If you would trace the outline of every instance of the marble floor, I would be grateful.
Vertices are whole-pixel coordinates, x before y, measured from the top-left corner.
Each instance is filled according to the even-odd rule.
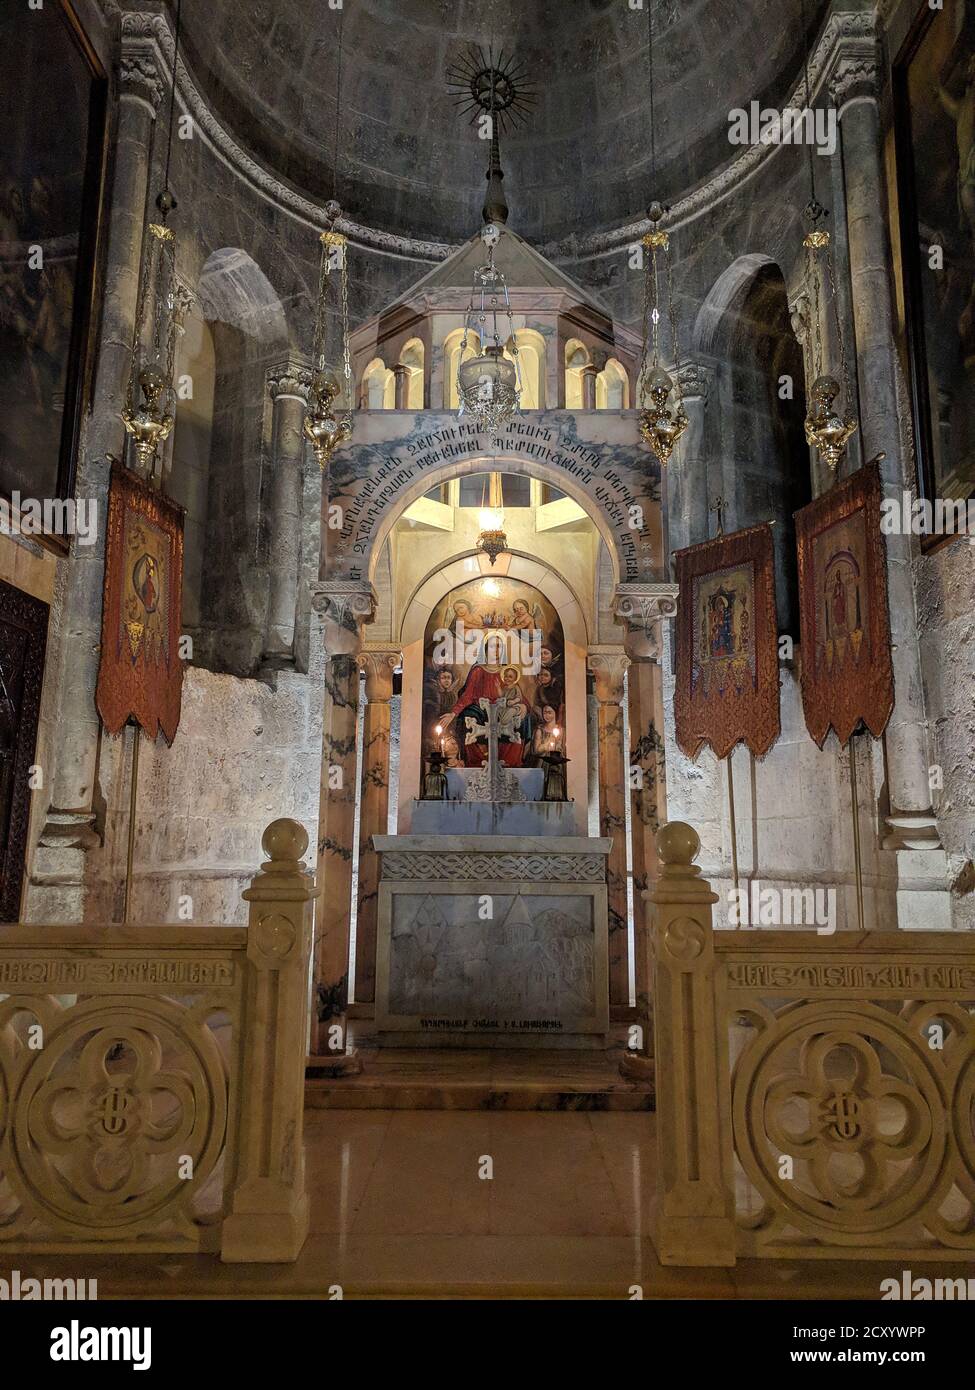
[[[18,1257],[23,1274],[98,1278],[100,1297],[327,1297],[338,1285],[346,1298],[630,1298],[638,1285],[645,1299],[878,1298],[880,1278],[901,1272],[886,1261],[745,1261],[726,1271],[660,1267],[647,1237],[648,1211],[655,1183],[654,1116],[645,1113],[307,1111],[307,1180],[311,1198],[311,1233],[299,1260],[292,1266],[226,1266],[213,1256]],[[938,1275],[969,1274],[972,1266],[938,1266]]]

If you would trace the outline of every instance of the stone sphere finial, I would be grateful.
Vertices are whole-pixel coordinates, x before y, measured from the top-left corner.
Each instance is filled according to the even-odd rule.
[[[680,821],[673,821],[665,824],[657,831],[655,839],[658,854],[661,861],[667,865],[685,865],[690,866],[700,850],[701,844],[699,835],[691,825]]]
[[[274,820],[266,827],[262,837],[262,846],[270,861],[299,861],[308,847],[309,839],[306,829],[298,822],[290,818],[285,817]]]

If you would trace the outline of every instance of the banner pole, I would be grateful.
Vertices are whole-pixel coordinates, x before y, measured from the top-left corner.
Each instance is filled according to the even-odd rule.
[[[732,753],[729,753],[726,759],[728,784],[729,806],[733,879],[736,898],[739,893],[739,877],[738,854],[732,757]]]
[[[123,910],[123,924],[129,923],[134,854],[136,813],[139,769],[139,757],[141,738],[141,730],[138,723],[133,723],[133,745],[131,761],[128,830],[125,886]]]
[[[850,756],[850,776],[852,807],[854,861],[857,904],[858,930],[865,931],[864,918],[862,863],[858,807],[856,754],[855,734],[851,734],[849,742]]]

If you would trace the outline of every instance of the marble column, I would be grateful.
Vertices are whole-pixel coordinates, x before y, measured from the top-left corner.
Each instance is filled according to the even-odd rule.
[[[613,613],[626,628],[625,649],[632,663],[627,672],[629,739],[627,781],[631,810],[631,851],[633,882],[636,1022],[643,1032],[638,1045],[625,1053],[621,1067],[625,1074],[643,1077],[649,1069],[640,1061],[653,1056],[653,1012],[651,992],[651,963],[652,949],[645,895],[654,888],[657,875],[656,831],[666,821],[666,801],[662,686],[659,667],[667,649],[665,626],[676,614],[677,585],[660,583],[627,583],[618,585],[613,600]]]
[[[628,774],[623,715],[624,677],[630,662],[621,645],[601,645],[588,648],[588,670],[593,675],[595,697],[598,702],[597,715],[599,834],[613,841],[607,861],[609,936],[609,988],[611,1008],[625,1015],[629,1005],[626,816],[625,798],[628,794]]]
[[[348,984],[356,782],[356,744],[359,684],[360,624],[373,618],[377,601],[371,586],[361,581],[325,581],[312,585],[312,602],[326,652],[324,671],[325,698],[318,843],[316,918],[313,972],[314,1001],[311,1050],[332,1073],[359,1069],[359,1059],[349,1050],[347,1032]]]
[[[302,427],[307,406],[311,375],[309,369],[293,358],[268,370],[267,387],[272,404],[271,459],[272,478],[269,493],[269,594],[263,664],[271,667],[292,666],[294,662],[294,641],[301,545],[301,510],[304,446]]]
[[[92,408],[85,422],[78,457],[76,496],[94,501],[99,523],[97,543],[73,548],[64,565],[60,602],[56,708],[52,719],[58,733],[49,774],[50,799],[41,828],[25,905],[26,919],[73,923],[85,920],[88,853],[101,843],[95,808],[100,726],[94,700],[99,663],[104,550],[111,454],[122,455],[125,437],[121,421],[130,369],[156,115],[165,92],[165,68],[156,43],[143,39],[136,44],[123,43],[119,72],[119,101],[100,336]]]
[[[396,364],[393,369],[394,375],[394,393],[395,409],[400,410],[406,410],[409,406],[409,395],[410,371],[408,367],[402,364]]]
[[[401,661],[401,652],[385,644],[367,642],[360,653],[359,664],[365,675],[366,704],[364,718],[361,774],[359,848],[357,895],[355,1002],[374,1002],[375,996],[376,943],[379,876],[379,856],[372,846],[372,835],[387,833],[389,801],[390,762],[390,703],[393,691],[393,673]]]
[[[582,408],[588,410],[596,409],[596,381],[597,371],[595,365],[590,363],[584,366],[581,373],[582,385]]]
[[[845,181],[847,231],[855,329],[862,451],[867,459],[884,449],[886,457],[881,466],[884,494],[900,498],[903,489],[916,489],[910,441],[906,434],[909,409],[895,346],[890,251],[886,220],[887,206],[877,94],[878,79],[876,50],[855,43],[848,52],[841,45],[830,75],[831,92],[838,109]],[[896,705],[885,735],[890,807],[886,848],[901,850],[940,849],[940,843],[929,783],[929,753],[921,676],[912,567],[917,543],[915,537],[892,534],[886,537],[889,605],[891,619]]]

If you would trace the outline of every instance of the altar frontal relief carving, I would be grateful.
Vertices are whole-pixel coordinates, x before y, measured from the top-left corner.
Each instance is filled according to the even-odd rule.
[[[594,1031],[597,999],[595,926],[592,894],[451,892],[395,894],[390,945],[388,1011],[398,1025],[421,1030],[544,1033]]]
[[[423,757],[441,750],[449,767],[482,767],[488,755],[488,720],[484,701],[503,701],[499,722],[498,755],[508,767],[540,766],[544,753],[564,749],[565,656],[562,624],[552,604],[535,587],[512,579],[500,578],[473,582],[448,593],[435,609],[427,625],[424,648]]]

